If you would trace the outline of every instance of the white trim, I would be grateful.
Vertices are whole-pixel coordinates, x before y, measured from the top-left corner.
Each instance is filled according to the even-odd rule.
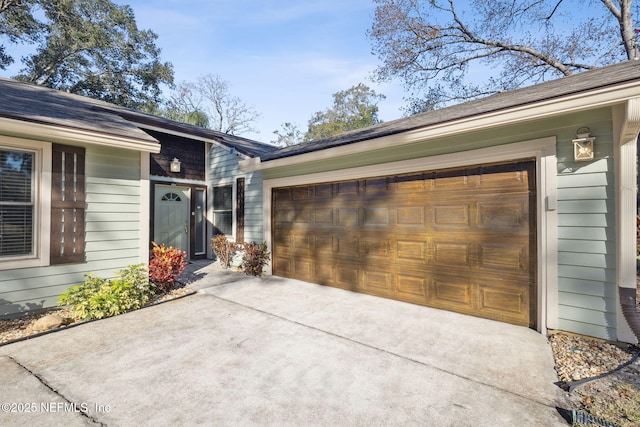
[[[129,149],[153,153],[159,153],[161,148],[158,142],[145,141],[141,139],[123,137],[67,127],[37,123],[5,118],[0,118],[0,128],[2,132],[34,139],[41,139],[47,141],[58,141],[62,143],[69,143],[92,144],[111,147]]]
[[[595,90],[568,95],[557,99],[545,100],[529,104],[512,107],[506,109],[425,126],[419,129],[400,132],[396,134],[345,145],[263,162],[258,158],[240,161],[240,167],[243,172],[263,170],[307,162],[322,160],[339,156],[357,154],[374,150],[426,141],[437,138],[439,139],[465,133],[521,123],[554,116],[607,106],[615,105],[637,96],[637,81],[611,87],[607,87]]]
[[[146,152],[141,152],[140,155],[140,239],[139,256],[140,262],[147,263],[149,262],[150,226],[149,216],[151,212],[151,201],[150,166],[150,153]]]
[[[616,276],[617,286],[623,288],[636,288],[636,252],[637,178],[637,140],[640,129],[640,98],[635,98],[627,101],[624,105],[618,106],[613,110],[614,151],[616,200]],[[616,288],[616,322],[616,340],[633,343],[638,341],[625,319],[620,306],[619,296]]]
[[[270,252],[272,252],[271,217],[271,197],[272,189],[279,187],[372,177],[477,165],[485,163],[506,162],[534,158],[536,162],[537,251],[537,327],[539,332],[546,333],[547,328],[557,328],[558,304],[557,254],[557,213],[555,209],[547,209],[547,200],[557,199],[556,137],[549,137],[516,143],[462,152],[348,169],[280,178],[263,180],[263,232]],[[267,269],[267,274],[273,274],[270,264]]]
[[[33,232],[33,242],[34,254],[27,256],[0,258],[0,270],[46,266],[50,263],[50,242],[51,204],[51,167],[52,161],[51,144],[47,142],[28,140],[4,136],[0,136],[0,146],[21,151],[29,151],[35,154],[35,162],[34,167],[35,175],[33,182],[35,186],[34,191],[35,208],[34,213],[35,217],[33,223],[35,228]]]
[[[210,185],[211,193],[211,197],[212,221],[211,219],[212,228],[215,227],[214,220],[214,216],[215,212],[213,202],[214,204],[214,189],[218,187],[232,186],[232,204],[231,208],[232,216],[232,233],[225,236],[229,239],[236,240],[236,212],[237,194],[237,190],[236,177],[226,177],[226,178],[216,181],[216,183]]]
[[[171,183],[191,185],[206,186],[206,181],[201,180],[197,180],[178,178],[158,176],[154,175],[150,175],[149,177],[151,181],[161,183]]]

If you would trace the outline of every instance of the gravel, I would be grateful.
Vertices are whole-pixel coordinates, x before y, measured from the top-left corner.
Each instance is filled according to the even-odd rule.
[[[75,321],[71,318],[69,309],[58,309],[49,312],[20,318],[0,320],[0,345],[37,334],[34,330],[34,325],[37,320],[48,314],[55,313],[67,320],[63,327],[76,323],[83,323],[80,321]],[[181,287],[173,290],[166,294],[153,296],[147,304],[147,306],[163,302],[195,292],[191,288]]]

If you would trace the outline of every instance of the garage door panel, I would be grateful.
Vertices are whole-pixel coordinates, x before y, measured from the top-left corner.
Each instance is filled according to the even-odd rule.
[[[468,243],[463,243],[447,241],[434,241],[433,244],[434,266],[444,266],[459,267],[469,269],[474,267],[473,259],[472,255],[474,251],[472,245]]]
[[[360,266],[351,264],[341,263],[336,266],[336,283],[340,288],[348,289],[357,290],[359,286],[360,280]]]
[[[360,240],[358,237],[349,235],[336,235],[336,241],[335,254],[340,257],[347,259],[354,258],[358,258],[360,253]]]
[[[365,237],[360,240],[361,246],[361,252],[367,260],[387,263],[390,258],[390,251],[391,243],[389,238],[385,236],[376,237],[372,236],[370,237]]]
[[[527,209],[527,200],[522,200],[515,203],[478,203],[477,207],[478,213],[478,227],[483,228],[501,229],[506,228],[510,229],[517,228],[528,227],[529,213]]]
[[[359,208],[337,208],[337,219],[336,223],[338,226],[345,227],[357,226],[359,223]]]
[[[305,281],[311,281],[315,279],[312,273],[312,261],[309,259],[300,259],[298,256],[293,259],[293,277]]]
[[[396,224],[401,227],[404,226],[408,226],[412,227],[417,226],[426,226],[426,210],[425,206],[412,206],[410,207],[396,207]]]
[[[293,189],[293,200],[307,200],[311,198],[311,193],[312,187],[296,187],[294,188]]]
[[[362,272],[362,281],[359,287],[360,287],[369,293],[380,295],[386,297],[390,297],[393,295],[392,290],[392,274],[388,271],[380,270],[376,270],[368,266]]]
[[[380,193],[386,193],[391,190],[390,185],[388,178],[378,178],[374,179],[368,179],[364,181],[364,185],[363,187],[366,194],[368,195]]]
[[[325,226],[329,225],[333,225],[334,209],[322,209],[317,209],[313,211],[313,223],[316,225]]]
[[[478,311],[482,317],[488,318],[511,323],[521,324],[532,316],[531,309],[533,305],[531,301],[530,294],[526,288],[521,288],[522,293],[516,293],[513,289],[501,288],[497,288],[493,286],[480,286],[481,291],[479,300],[480,306]]]
[[[517,273],[528,273],[529,261],[528,247],[520,244],[490,243],[484,243],[480,245],[479,258],[480,266],[483,270],[506,271]]]
[[[515,316],[523,316],[525,309],[528,304],[528,290],[526,287],[520,288],[500,288],[492,286],[488,286],[480,285],[480,309],[486,312],[493,312],[497,314],[505,314]]]
[[[473,308],[472,303],[472,284],[465,278],[441,276],[433,279],[430,293],[431,305],[441,308],[458,311],[462,310],[466,312],[472,311]]]
[[[512,164],[471,167],[463,169],[409,174],[277,189],[273,193],[273,270],[275,274],[381,296],[532,327],[535,317],[535,163],[530,161]]]
[[[336,196],[348,196],[357,195],[359,192],[359,181],[350,181],[348,182],[341,182],[335,184],[335,192]]]
[[[364,208],[364,215],[363,226],[387,226],[391,225],[390,220],[390,208],[384,207],[379,208]]]
[[[394,242],[395,244],[395,250],[397,262],[407,262],[411,264],[426,264],[428,249],[426,240],[417,240],[409,238],[405,238],[397,237]]]
[[[433,211],[433,225],[437,228],[448,228],[446,227],[461,229],[467,229],[471,227],[471,206],[468,204],[458,204],[456,205],[444,205],[434,206]]]
[[[401,273],[396,273],[396,290],[401,300],[409,300],[423,305],[427,296],[427,291],[428,285],[426,276],[417,276]]]

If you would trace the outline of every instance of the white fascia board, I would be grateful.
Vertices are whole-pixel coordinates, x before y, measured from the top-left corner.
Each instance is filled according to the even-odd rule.
[[[213,144],[221,148],[228,150],[230,149],[230,147],[212,138],[208,138],[197,136],[184,132],[177,131],[155,126],[138,123],[137,125],[141,128],[173,135],[190,139]],[[236,149],[235,154],[236,154],[244,159],[251,159],[251,157],[239,152]]]
[[[570,95],[557,99],[547,100],[456,120],[428,126],[423,128],[412,130],[350,144],[263,162],[259,159],[239,162],[241,168],[244,172],[263,170],[313,161],[322,160],[347,155],[358,154],[369,151],[403,145],[477,131],[570,113],[619,104],[640,95],[640,85],[636,82],[623,85]]]
[[[160,153],[160,144],[156,142],[145,141],[138,139],[94,132],[72,128],[24,121],[6,118],[0,118],[0,132],[13,136],[18,136],[33,139],[48,141],[72,142],[84,144],[91,144],[119,148],[123,148],[143,152],[156,153]]]

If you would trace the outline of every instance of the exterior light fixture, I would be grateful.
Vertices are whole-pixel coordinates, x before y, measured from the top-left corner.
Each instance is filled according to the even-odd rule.
[[[593,160],[594,156],[594,145],[595,137],[590,137],[590,129],[587,127],[582,127],[577,130],[576,139],[572,140],[574,148],[574,161],[578,162],[587,161]]]
[[[181,168],[181,163],[178,158],[173,157],[175,158],[170,162],[170,171],[173,172],[180,172]]]

